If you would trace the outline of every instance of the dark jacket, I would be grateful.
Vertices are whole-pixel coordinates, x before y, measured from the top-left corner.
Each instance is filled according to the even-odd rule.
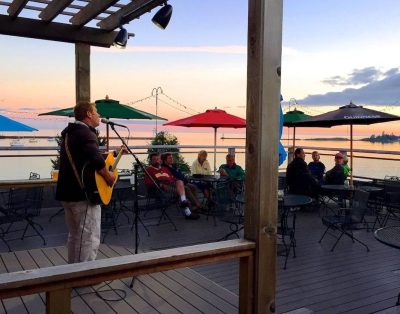
[[[325,179],[325,184],[330,185],[343,185],[346,179],[346,177],[344,173],[343,166],[338,164],[336,164],[332,169],[326,172]]]
[[[184,182],[185,185],[186,183],[187,185],[188,181],[182,172],[177,165],[173,164],[170,166],[166,165],[168,164],[163,163],[163,166],[167,167],[173,176],[178,180],[180,180]]]
[[[313,196],[317,194],[319,190],[319,186],[317,182],[311,174],[309,170],[305,161],[299,157],[295,157],[292,162],[288,165],[286,175],[286,185],[287,183],[289,193],[293,194],[297,194]]]
[[[98,140],[94,128],[84,125],[76,123],[70,123],[61,133],[62,138],[60,150],[60,166],[56,192],[56,199],[60,201],[65,201],[74,202],[86,200],[86,197],[79,184],[68,157],[65,147],[65,137],[68,133],[68,146],[79,177],[80,177],[84,165],[88,163],[96,170],[101,170],[105,165],[104,159],[99,149]]]
[[[322,162],[318,161],[318,162],[313,161],[308,164],[308,167],[312,175],[320,182],[322,181],[324,172],[325,172],[325,166]]]

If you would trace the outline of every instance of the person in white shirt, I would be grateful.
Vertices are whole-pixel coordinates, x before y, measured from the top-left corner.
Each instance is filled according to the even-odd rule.
[[[207,153],[205,150],[201,150],[198,154],[198,158],[193,162],[191,172],[192,170],[192,174],[208,175],[212,175],[212,173],[210,165],[207,159]]]
[[[207,153],[205,150],[201,150],[198,154],[198,158],[193,162],[191,171],[193,176],[194,175],[212,175],[212,173],[210,165],[208,161],[207,160]],[[209,183],[199,182],[195,184],[203,193],[206,198],[208,199],[210,195],[209,190],[210,188]]]

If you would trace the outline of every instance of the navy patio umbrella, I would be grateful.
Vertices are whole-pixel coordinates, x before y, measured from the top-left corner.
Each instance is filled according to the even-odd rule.
[[[336,110],[308,118],[302,121],[299,121],[294,125],[304,127],[328,127],[343,125],[350,125],[350,168],[353,169],[353,125],[367,125],[400,120],[399,116],[394,115],[358,106],[351,102],[349,105],[343,106]],[[353,175],[351,171],[350,180],[352,186]]]

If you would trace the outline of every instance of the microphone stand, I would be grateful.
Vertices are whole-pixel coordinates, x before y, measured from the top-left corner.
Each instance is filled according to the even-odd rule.
[[[115,129],[115,124],[109,124],[112,130],[113,130],[127,150],[134,159],[136,163],[134,166],[134,188],[135,192],[134,203],[134,217],[135,239],[135,254],[139,253],[138,252],[139,242],[138,224],[139,216],[138,193],[138,183],[137,176],[139,168],[149,177],[156,188],[161,192],[163,191],[158,184],[152,176],[148,172],[138,158],[134,152],[130,149],[125,141],[121,136]],[[130,284],[130,288],[132,288],[134,283],[135,277],[132,277],[132,280]]]

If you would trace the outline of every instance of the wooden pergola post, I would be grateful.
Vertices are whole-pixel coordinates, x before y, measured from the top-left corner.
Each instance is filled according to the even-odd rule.
[[[270,313],[275,312],[276,258],[276,227],[277,205],[278,165],[280,82],[282,42],[282,24],[283,0],[249,0],[248,39],[247,105],[246,154],[246,203],[244,235],[246,239],[256,242],[256,253],[253,266],[248,264],[252,260],[240,262],[240,313]],[[252,281],[248,276],[254,266],[254,276]]]
[[[90,101],[90,45],[79,43],[75,43],[75,60],[76,94],[76,103],[83,101]]]

